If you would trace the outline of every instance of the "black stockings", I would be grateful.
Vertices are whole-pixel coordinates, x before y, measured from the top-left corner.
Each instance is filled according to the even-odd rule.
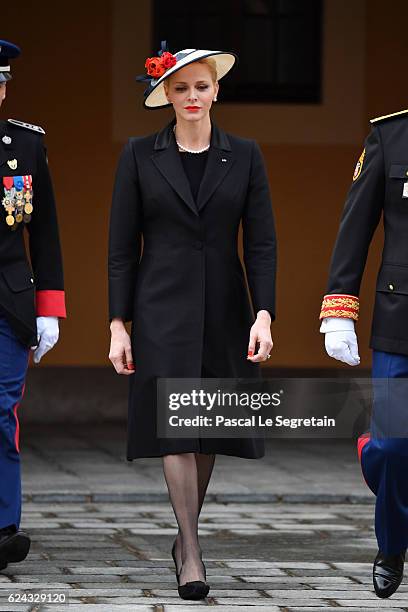
[[[198,539],[198,520],[212,472],[215,460],[215,454],[210,455],[198,453],[184,453],[180,454],[168,455],[163,457],[163,464],[164,474],[168,489],[170,499],[179,528],[176,540],[175,554],[180,575],[180,585],[196,580],[204,580],[204,573],[201,558],[201,550]]]

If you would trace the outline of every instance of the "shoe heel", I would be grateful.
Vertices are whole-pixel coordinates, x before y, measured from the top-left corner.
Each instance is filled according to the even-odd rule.
[[[175,542],[174,542],[171,550],[171,554],[174,562],[176,572],[175,570],[175,572],[178,585],[179,585],[180,580],[179,578],[179,574],[177,571],[177,564],[175,554]]]

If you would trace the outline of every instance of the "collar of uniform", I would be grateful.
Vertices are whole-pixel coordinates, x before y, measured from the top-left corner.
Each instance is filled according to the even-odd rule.
[[[15,149],[14,144],[14,137],[10,144],[5,144],[2,140],[4,136],[11,136],[11,131],[9,126],[6,121],[0,121],[0,166],[4,164],[4,163],[12,158],[10,157]]]
[[[217,126],[212,120],[211,122],[211,137],[210,146],[227,151],[231,151],[230,142],[225,132],[219,128]],[[173,128],[177,119],[173,119],[170,123],[157,134],[154,146],[155,150],[167,149],[171,141]]]
[[[1,139],[5,136],[8,135],[8,128],[7,130],[8,125],[6,121],[4,121],[0,120],[0,140],[2,143]],[[4,144],[3,142],[2,144]]]

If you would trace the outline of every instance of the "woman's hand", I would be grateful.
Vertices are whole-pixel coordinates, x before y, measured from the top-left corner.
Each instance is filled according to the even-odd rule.
[[[131,343],[129,335],[126,330],[124,323],[121,319],[113,319],[110,326],[111,332],[111,340],[109,358],[118,374],[122,374],[127,375],[134,374],[134,367],[131,348]]]
[[[271,323],[271,318],[269,312],[265,310],[260,310],[257,315],[257,318],[250,331],[250,336],[247,359],[253,362],[258,362],[265,361],[273,347],[273,344],[270,327]],[[259,344],[258,352],[254,354],[257,341]]]

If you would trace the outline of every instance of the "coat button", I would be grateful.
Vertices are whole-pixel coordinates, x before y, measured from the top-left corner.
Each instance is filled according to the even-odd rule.
[[[204,249],[203,248],[203,242],[198,240],[194,242],[194,248],[198,250]]]
[[[394,289],[394,285],[391,283],[388,284],[388,289],[391,291],[395,290]]]
[[[34,282],[33,278],[30,278],[30,282],[33,283],[34,283]]]

